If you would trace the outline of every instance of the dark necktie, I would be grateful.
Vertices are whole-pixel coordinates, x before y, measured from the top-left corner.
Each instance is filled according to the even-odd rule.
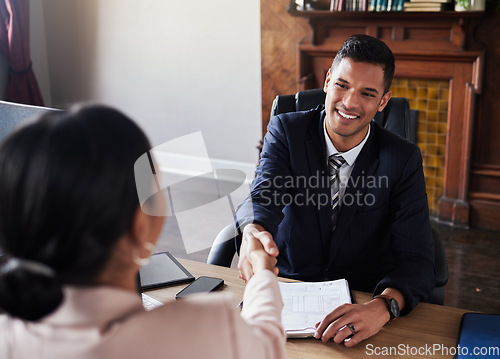
[[[331,155],[328,159],[329,174],[330,178],[329,179],[331,191],[332,218],[332,233],[336,227],[338,214],[339,210],[339,194],[340,187],[339,174],[339,170],[346,161],[342,156],[338,155]]]

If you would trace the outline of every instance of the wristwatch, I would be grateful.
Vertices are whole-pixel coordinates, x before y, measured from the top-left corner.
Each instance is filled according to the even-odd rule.
[[[387,306],[390,315],[390,319],[388,322],[392,321],[394,318],[398,318],[400,315],[400,309],[397,300],[389,296],[385,295],[376,295],[378,296],[374,296],[374,299],[380,298],[384,300]]]

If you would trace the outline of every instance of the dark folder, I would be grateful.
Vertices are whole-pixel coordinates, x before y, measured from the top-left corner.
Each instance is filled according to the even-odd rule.
[[[454,359],[475,358],[500,358],[500,314],[466,313],[462,316],[457,343],[457,350]]]

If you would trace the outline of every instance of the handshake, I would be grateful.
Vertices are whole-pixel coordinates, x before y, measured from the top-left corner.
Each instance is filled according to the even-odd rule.
[[[279,252],[277,247],[270,233],[266,231],[263,227],[257,224],[249,224],[245,226],[243,233],[238,265],[239,273],[240,271],[239,277],[246,282],[256,273],[263,270],[269,270],[277,276],[279,271],[276,265]]]

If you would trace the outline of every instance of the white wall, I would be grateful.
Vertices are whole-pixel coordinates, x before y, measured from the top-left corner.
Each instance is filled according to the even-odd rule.
[[[118,107],[138,121],[155,145],[192,132],[202,131],[210,158],[247,162],[253,166],[257,161],[257,145],[261,132],[260,14],[259,1],[205,0],[178,1],[166,0],[43,0],[43,20],[46,43],[31,47],[34,65],[45,57],[49,67],[47,79],[37,74],[45,99],[49,91],[50,105],[61,107],[76,101],[93,100]],[[34,25],[41,26],[42,21],[38,20]]]
[[[50,106],[52,102],[52,98],[50,86],[50,79],[48,69],[48,59],[46,47],[45,22],[43,14],[43,3],[39,0],[30,0],[30,51],[32,59],[32,65],[45,105]]]

